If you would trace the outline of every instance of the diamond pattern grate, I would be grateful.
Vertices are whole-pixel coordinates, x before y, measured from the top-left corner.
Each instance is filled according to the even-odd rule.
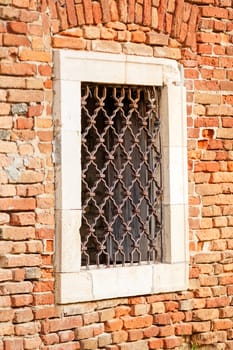
[[[162,220],[161,200],[162,192],[161,173],[160,120],[158,111],[159,91],[154,87],[125,86],[82,83],[81,121],[82,126],[82,225],[80,229],[82,246],[82,265],[88,267],[93,264],[102,267],[120,264],[122,265],[157,261],[161,259],[161,242]]]

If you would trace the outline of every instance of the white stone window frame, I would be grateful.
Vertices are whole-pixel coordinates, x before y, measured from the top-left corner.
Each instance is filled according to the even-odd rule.
[[[139,56],[82,51],[62,50],[54,50],[55,75],[54,82],[54,110],[56,141],[55,161],[56,165],[56,250],[55,263],[56,285],[56,302],[63,304],[105,299],[186,290],[188,285],[188,259],[187,174],[186,96],[182,75],[182,66],[174,60]],[[82,213],[81,206],[81,82],[87,82],[135,85],[149,85],[161,87],[160,113],[161,121],[162,179],[164,192],[162,201],[163,219],[163,232],[162,239],[163,259],[161,263],[103,268],[95,268],[91,266],[88,270],[81,267],[81,244],[79,231]]]

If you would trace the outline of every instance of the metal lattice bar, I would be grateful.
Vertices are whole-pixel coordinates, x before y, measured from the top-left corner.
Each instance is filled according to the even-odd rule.
[[[131,263],[154,262],[161,259],[161,233],[162,227],[161,196],[162,192],[161,175],[161,156],[159,131],[160,121],[158,111],[158,92],[155,87],[121,86],[86,83],[82,83],[82,202],[82,224],[81,228],[82,254],[82,264],[86,266],[93,265],[111,265]]]

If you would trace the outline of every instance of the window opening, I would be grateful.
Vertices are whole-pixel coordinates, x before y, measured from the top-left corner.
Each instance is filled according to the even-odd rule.
[[[161,242],[162,221],[161,198],[162,194],[161,169],[160,121],[159,112],[159,89],[152,86],[140,86],[112,85],[89,83],[81,83],[81,109],[82,143],[81,157],[82,169],[82,223],[80,231],[81,239],[82,265],[88,268],[90,265],[105,266],[120,264],[124,265],[144,262],[153,263],[161,260],[162,251]]]

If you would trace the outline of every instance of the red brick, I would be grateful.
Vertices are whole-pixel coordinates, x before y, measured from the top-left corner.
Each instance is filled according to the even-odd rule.
[[[183,312],[177,312],[179,311],[172,313],[171,312],[171,317],[174,323],[176,323],[184,320],[185,316]]]
[[[81,25],[85,24],[84,11],[83,4],[80,4],[76,5],[76,11],[78,24]]]
[[[191,335],[192,333],[192,324],[184,324],[186,323],[175,326],[175,334],[178,335]]]
[[[30,42],[29,41],[25,36],[12,34],[3,34],[3,44],[6,46],[30,46]]]
[[[9,309],[3,308],[5,309],[0,309],[0,322],[12,322],[14,315],[14,311],[13,309]]]
[[[22,63],[5,64],[3,63],[1,64],[0,65],[0,70],[1,74],[7,75],[26,76],[31,76],[35,75],[36,71],[36,65],[32,64]],[[11,83],[7,84],[7,87],[14,87],[18,88],[23,87],[25,86],[23,80],[21,84],[20,80],[12,79],[14,80],[11,80]],[[14,85],[11,85],[12,83],[13,82]],[[20,83],[20,87],[19,85]]]
[[[60,21],[60,28],[63,30],[68,28],[68,24],[66,8],[65,8],[59,5],[61,4],[57,2],[56,5],[57,5],[57,9],[58,17]]]
[[[163,340],[158,338],[157,339],[153,339],[149,340],[148,345],[150,350],[151,349],[159,349],[163,347]]]
[[[173,336],[175,334],[175,330],[174,326],[168,325],[166,326],[159,327],[159,335],[160,337],[164,337]]]
[[[151,5],[152,1],[150,0],[145,0],[143,3],[143,23],[145,26],[149,26],[151,25],[151,21],[152,17],[151,18],[152,13],[151,10],[152,12]]]
[[[164,349],[168,349],[177,347],[182,345],[182,340],[181,338],[171,337],[172,338],[167,338],[163,340],[163,345]]]
[[[117,306],[115,309],[115,316],[116,318],[127,315],[130,313],[130,307],[128,306]]]
[[[61,343],[66,342],[73,341],[74,339],[74,332],[72,331],[68,331],[70,330],[66,331],[59,332],[59,338]]]
[[[232,274],[226,274],[219,277],[219,283],[222,285],[232,284],[233,282],[233,278]]]
[[[43,341],[45,345],[51,345],[59,343],[59,338],[58,334],[54,333],[50,333],[50,334],[43,335],[41,336],[42,340]]]
[[[182,1],[177,2],[176,6],[175,11],[173,22],[172,33],[175,38],[178,38],[180,34],[182,21],[183,17],[184,5],[184,0],[180,0]]]
[[[131,38],[132,42],[139,43],[143,43],[145,40],[145,33],[144,33],[140,31],[133,31],[131,35]]]
[[[20,90],[14,89],[16,90],[8,90],[8,101],[11,102],[40,102],[44,100],[44,93],[43,91],[35,90],[27,90],[27,91],[26,95],[24,90]]]
[[[34,293],[33,298],[33,305],[40,305],[53,304],[54,302],[54,295],[51,293],[46,292],[44,293],[37,293],[39,294]]]
[[[83,3],[84,13],[85,19],[85,23],[88,24],[93,24],[93,20],[92,7],[91,0],[84,0]]]
[[[49,292],[53,290],[54,286],[54,281],[40,281],[38,282],[34,282],[34,286],[33,291],[36,292]],[[56,321],[58,323],[59,323],[58,321],[59,320],[54,320],[54,322]],[[66,319],[63,321],[66,322]]]
[[[14,6],[21,8],[29,8],[29,0],[13,0],[12,2]]]
[[[229,297],[225,296],[222,296],[220,297],[207,299],[207,303],[206,306],[211,308],[216,307],[223,307],[229,305],[230,303]]]
[[[4,268],[11,267],[35,266],[39,266],[41,263],[41,259],[39,256],[31,254],[22,254],[18,255],[7,255],[1,258],[1,263],[2,267],[6,267]]]
[[[137,2],[136,1],[135,10],[135,23],[140,24],[142,23],[143,13],[143,9],[142,5]]]
[[[144,337],[148,338],[157,336],[159,332],[159,327],[153,325],[147,328],[144,328],[143,331]]]
[[[113,332],[111,333],[112,337],[113,344],[114,343],[119,343],[126,342],[128,338],[128,334],[125,330],[121,330],[119,331]]]
[[[134,23],[135,15],[135,0],[128,0],[128,19],[129,23]]]
[[[58,36],[54,36],[53,39],[53,46],[56,48],[63,48],[80,49],[84,49],[86,44],[85,43],[84,39],[80,38],[64,37]]]
[[[2,227],[1,236],[1,238],[8,240],[13,240],[17,241],[33,238],[35,238],[35,231],[34,227],[10,227],[4,226],[6,227]]]
[[[196,39],[197,41],[196,33],[195,33],[197,29],[198,23],[199,12],[199,8],[196,6],[192,6],[191,11],[191,13],[188,24],[186,41],[185,42],[187,46],[191,47],[193,51],[196,51]]]
[[[48,4],[50,12],[51,18],[56,19],[57,17],[57,13],[56,6],[53,0],[48,0]]]
[[[46,306],[42,308],[41,307],[37,309],[34,310],[34,319],[36,320],[40,320],[50,318],[59,317],[60,315],[57,309],[53,306]]]
[[[12,277],[12,273],[11,271],[2,269],[1,271],[0,269],[0,281],[8,281],[12,280],[13,276]]]
[[[74,2],[73,0],[66,0],[67,12],[68,21],[71,26],[76,26],[77,24],[77,20],[75,7]]]
[[[7,337],[4,341],[4,349],[7,350],[22,350],[24,349],[23,344],[23,338],[20,338],[14,337],[14,339],[7,339]]]
[[[146,34],[146,43],[150,45],[161,45],[161,46],[169,44],[168,43],[168,35],[155,33],[153,32],[149,32],[147,33]]]
[[[130,341],[134,341],[139,340],[143,338],[143,331],[139,329],[132,329],[128,331],[128,340]]]
[[[41,340],[40,336],[36,335],[37,336],[33,336],[29,338],[24,338],[24,348],[27,349],[35,349],[40,347],[41,345]]]
[[[213,320],[213,330],[218,331],[216,330],[220,330],[231,329],[232,327],[232,321],[229,319],[215,319],[217,320]]]
[[[83,315],[83,320],[85,325],[91,324],[99,321],[99,317],[98,312],[89,312],[91,313],[87,313]],[[118,317],[117,315],[116,317]]]
[[[124,323],[124,328],[129,329],[136,328],[140,328],[147,327],[151,326],[153,321],[153,317],[150,315],[146,315],[144,316],[133,317],[127,316],[122,317],[122,319]]]
[[[2,283],[2,285],[4,288],[4,295],[13,294],[31,293],[32,291],[32,286],[31,282],[24,281],[20,283],[16,282],[17,283],[11,282]]]
[[[130,297],[128,300],[128,304],[130,305],[143,304],[145,303],[145,298],[143,297]]]
[[[105,322],[105,331],[108,332],[112,332],[121,330],[123,327],[123,321],[120,319],[111,319],[113,320],[109,320]]]
[[[93,18],[94,24],[100,24],[102,21],[102,14],[101,10],[100,3],[96,1],[93,1],[92,4]]]
[[[192,322],[192,327],[193,333],[199,333],[199,332],[201,333],[210,331],[211,326],[211,322],[207,321],[206,322],[202,322],[198,321],[200,322]]]
[[[43,29],[44,28],[40,25],[29,24],[28,27],[28,34],[34,36],[32,37],[36,36],[38,38],[32,38],[32,46],[34,41],[35,44],[35,40],[38,40],[38,44],[40,41],[42,39],[38,37],[42,37],[43,33],[44,33]],[[38,48],[40,47],[41,49],[41,44]]]
[[[32,310],[29,308],[24,308],[22,309],[18,309],[15,311],[14,322],[17,323],[22,323],[32,321],[34,317],[33,316]]]
[[[32,129],[34,125],[34,123],[33,119],[27,118],[17,118],[16,122],[15,123],[15,128],[20,129]]]
[[[50,332],[54,332],[59,330],[63,330],[75,328],[82,326],[82,320],[81,316],[71,316],[69,317],[65,317],[61,319],[57,319],[51,320],[49,322],[49,328]]]
[[[12,324],[9,322],[3,322],[5,323],[1,323],[0,332],[0,336],[9,336],[14,334],[14,328],[13,324]],[[12,347],[9,347],[9,350],[15,350],[15,347],[14,347],[15,345],[18,346],[17,340],[16,343],[12,342],[11,343]],[[18,350],[22,350],[20,349],[24,350],[23,349],[19,347],[17,348],[16,349]],[[5,349],[8,349],[6,346]]]
[[[28,117],[32,117],[39,116],[41,115],[43,110],[43,106],[39,105],[35,105],[37,106],[29,106],[28,111]],[[50,66],[49,68],[51,69]]]
[[[166,313],[162,314],[154,315],[154,322],[155,324],[164,325],[170,324],[171,318],[170,314],[168,312],[167,314]]]
[[[38,323],[31,321],[33,322],[29,322],[20,324],[16,324],[15,327],[15,334],[18,336],[34,335],[35,334],[39,331],[40,327]]]
[[[205,321],[212,320],[218,318],[219,312],[217,309],[202,309],[198,310],[194,310],[193,313],[193,320],[201,321]]]
[[[33,198],[24,198],[26,199],[20,198],[13,199],[11,198],[0,198],[0,204],[1,210],[9,211],[16,210],[30,210],[35,209],[35,199]]]
[[[125,0],[119,0],[118,3],[118,10],[119,18],[120,22],[127,23],[127,1]],[[142,10],[142,7],[141,8]]]
[[[33,61],[46,62],[50,62],[51,60],[51,54],[48,52],[40,52],[27,49],[24,49],[23,51],[22,49],[19,55],[19,59],[22,61]]]
[[[169,0],[161,0],[158,8],[158,29],[162,31],[166,28],[164,28],[165,21],[165,17],[168,1]]]
[[[102,19],[103,23],[105,23],[110,22],[111,18],[110,13],[109,2],[105,0],[102,0],[100,1],[102,13]],[[92,21],[92,18],[89,18],[90,21]]]
[[[210,7],[206,6],[208,7],[201,7],[202,16],[207,17],[211,17],[222,18],[227,19],[228,17],[228,13],[227,9],[225,9],[218,7]]]
[[[13,295],[11,296],[12,306],[16,307],[27,306],[31,304],[33,299],[32,295],[24,294],[26,295],[21,294],[19,295]]]
[[[27,32],[27,27],[26,23],[22,22],[8,22],[7,24],[7,28],[9,32],[13,33],[24,34]]]

